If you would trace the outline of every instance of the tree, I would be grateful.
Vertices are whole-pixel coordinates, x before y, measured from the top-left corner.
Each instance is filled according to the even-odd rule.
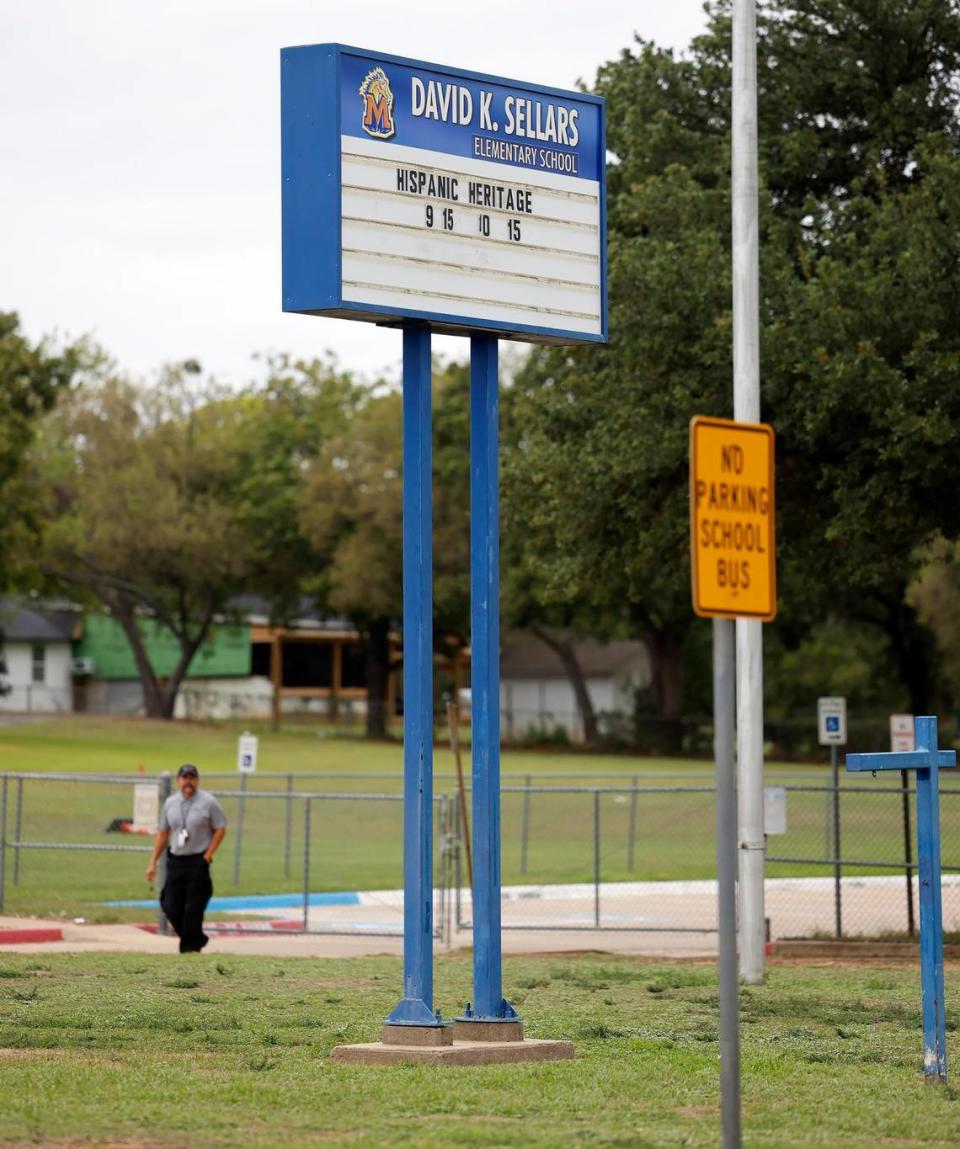
[[[20,497],[15,485],[44,415],[53,408],[59,396],[65,392],[78,373],[90,364],[95,356],[91,349],[82,344],[58,348],[45,340],[33,345],[22,332],[17,314],[0,312],[0,543],[0,582],[8,586],[12,573],[7,560],[12,546],[11,536],[23,530],[32,513],[30,503]]]
[[[0,585],[8,587],[17,572],[11,567],[10,556],[25,533],[29,531],[33,508],[17,487],[25,459],[43,417],[54,405],[59,395],[65,391],[89,357],[89,350],[81,344],[60,348],[45,340],[33,345],[21,330],[18,314],[0,311]],[[0,676],[6,674],[6,662],[0,654]],[[0,680],[0,694],[10,689]]]
[[[345,428],[326,442],[314,464],[310,467],[301,497],[300,514],[301,527],[318,551],[326,556],[326,602],[352,619],[363,637],[366,657],[368,705],[367,732],[370,737],[386,737],[387,730],[386,698],[390,663],[389,635],[392,621],[402,615],[402,448],[400,440],[401,396],[396,393],[369,396],[351,415]]]
[[[381,386],[369,389],[351,413],[340,433],[330,438],[308,470],[299,510],[303,531],[323,560],[324,595],[330,606],[351,618],[365,640],[368,697],[367,734],[371,737],[387,736],[387,682],[390,669],[389,634],[403,617],[402,534],[402,396]],[[434,641],[442,650],[450,639],[462,645],[469,630],[469,471],[467,441],[469,371],[464,365],[454,364],[436,370],[434,385],[433,455],[434,557]]]
[[[944,498],[960,410],[960,297],[954,287],[958,250],[960,17],[956,3],[892,0],[772,0],[760,12],[762,410],[778,431],[778,528],[784,634],[796,640],[829,608],[878,625],[888,634],[913,706],[924,710],[930,686],[929,644],[904,593],[916,568],[918,547],[938,529],[952,538],[960,528],[955,504]],[[730,4],[709,5],[709,27],[683,59],[644,43],[599,70],[597,89],[608,101],[608,146],[617,158],[608,171],[610,348],[536,352],[523,376],[523,431],[508,466],[545,600],[575,602],[580,595],[648,641],[661,713],[679,712],[682,654],[688,629],[687,422],[692,413],[730,413],[729,214]]]
[[[70,393],[47,421],[33,456],[29,487],[37,501],[37,533],[31,541],[31,561],[47,579],[109,610],[123,629],[134,655],[149,717],[171,718],[180,684],[218,616],[226,611],[231,596],[246,589],[257,558],[257,542],[232,494],[243,457],[236,432],[237,406],[211,390],[192,389],[187,381],[200,370],[191,364],[168,370],[156,389],[138,388],[112,372]],[[148,618],[175,635],[181,649],[178,664],[164,681],[151,664],[141,625]]]

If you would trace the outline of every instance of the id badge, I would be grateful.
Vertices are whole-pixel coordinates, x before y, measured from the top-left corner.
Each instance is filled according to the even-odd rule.
[[[179,831],[177,839],[178,847],[182,847],[186,845],[189,836],[187,828],[185,827]]]

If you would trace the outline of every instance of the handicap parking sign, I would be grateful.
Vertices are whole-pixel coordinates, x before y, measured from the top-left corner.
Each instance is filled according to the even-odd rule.
[[[847,741],[846,716],[846,700],[842,697],[823,697],[818,700],[818,742],[822,745],[845,745]]]

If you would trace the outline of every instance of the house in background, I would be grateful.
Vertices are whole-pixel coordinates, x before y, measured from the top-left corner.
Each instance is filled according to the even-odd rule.
[[[75,710],[96,713],[137,714],[144,710],[143,693],[132,650],[120,624],[110,615],[89,612],[82,616],[78,626],[73,651]],[[209,639],[194,657],[181,690],[218,681],[240,682],[250,678],[250,627],[245,624],[219,623],[213,627]],[[159,676],[172,673],[180,657],[180,647],[174,636],[151,619],[143,619],[140,628],[151,664]]]
[[[236,601],[237,622],[220,621],[195,657],[177,698],[175,717],[192,719],[261,718],[298,715],[320,717],[343,723],[363,722],[367,707],[366,665],[362,637],[346,619],[326,618],[305,602],[298,617],[281,627],[271,624],[265,603],[251,596]],[[0,699],[0,711],[143,714],[143,693],[130,646],[118,622],[109,615],[82,611],[68,604],[46,604],[0,599],[7,691]],[[583,728],[574,691],[559,655],[530,632],[506,633],[501,656],[501,730],[505,741],[562,729],[572,742],[583,741]],[[650,661],[642,642],[621,640],[605,644],[583,639],[573,645],[602,732],[611,728],[613,716],[631,716],[637,690],[650,685]],[[453,658],[436,656],[435,675],[438,696],[449,686],[453,697],[469,696],[469,648],[463,648]],[[171,673],[181,653],[174,637],[146,618],[141,626],[151,663],[160,674]],[[399,714],[402,691],[402,647],[399,633],[391,634],[387,713],[393,719]],[[437,712],[437,722],[443,722],[442,706]]]
[[[548,733],[561,728],[572,742],[583,742],[583,727],[573,688],[559,655],[542,640],[525,631],[505,634],[501,655],[501,729],[504,740],[511,741],[535,731]],[[633,714],[636,691],[650,685],[651,669],[647,648],[641,641],[619,640],[607,643],[581,639],[572,645],[602,732],[605,728],[604,718]]]
[[[0,601],[0,628],[6,671],[3,679],[7,691],[0,696],[0,711],[37,712],[71,712],[74,707],[73,680],[73,641],[82,616],[73,608],[42,607],[5,598]]]

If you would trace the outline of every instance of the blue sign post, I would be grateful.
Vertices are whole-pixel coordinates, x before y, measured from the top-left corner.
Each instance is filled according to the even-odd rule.
[[[956,767],[956,751],[938,749],[937,720],[935,716],[915,717],[915,750],[911,752],[853,754],[846,756],[847,771],[916,770],[922,1009],[924,1041],[924,1074],[927,1083],[945,1083],[947,1078],[943,957],[939,791],[939,769]]]
[[[498,343],[495,338],[477,335],[471,341],[471,673],[473,814],[474,1009],[467,1011],[463,1021],[498,1022],[518,1021],[518,1015],[502,995],[501,924],[500,792],[499,494],[498,471],[499,406],[498,397]]]
[[[389,1025],[440,1026],[441,1018],[433,1010],[432,900],[433,812],[432,547],[431,334],[425,326],[407,325],[403,332],[403,540],[404,826],[404,952],[403,997],[387,1019]]]
[[[283,49],[281,56],[283,310],[403,327],[404,982],[402,999],[387,1020],[390,1040],[426,1041],[433,1049],[449,1042],[433,1006],[432,921],[432,706],[431,331],[471,337],[471,634],[473,657],[474,1005],[461,1020],[473,1041],[510,1039],[519,1018],[503,997],[501,967],[498,416],[498,338],[554,344],[607,342],[604,103],[596,97],[331,43]]]

